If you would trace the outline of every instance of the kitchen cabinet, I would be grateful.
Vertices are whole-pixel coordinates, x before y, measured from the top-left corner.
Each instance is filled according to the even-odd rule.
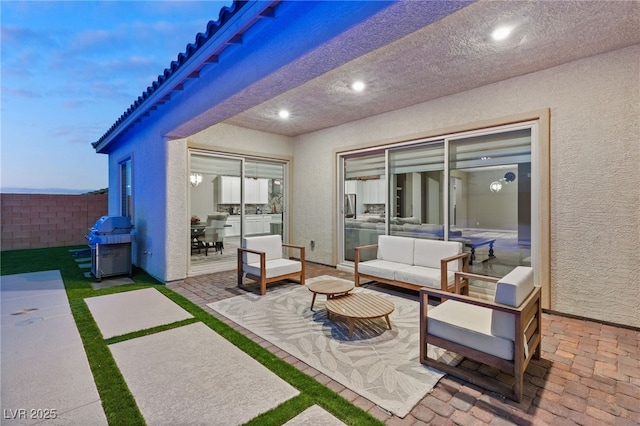
[[[262,214],[264,215],[248,215],[246,219],[247,229],[246,235],[254,235],[258,234],[263,235],[267,235],[271,233],[271,222],[276,219],[280,221],[280,215]]]
[[[218,179],[218,204],[241,204],[241,178],[233,176],[220,176]],[[261,179],[245,178],[245,204],[268,204],[269,200],[268,183],[268,179]]]
[[[355,194],[359,193],[359,190],[358,185],[359,181],[353,180],[348,180],[346,181],[345,182],[345,194]]]
[[[260,179],[247,178],[245,181],[245,204],[266,204],[269,202],[268,185],[268,179]]]
[[[227,237],[231,237],[240,236],[240,230],[241,232],[240,225],[240,215],[232,215],[234,216],[229,216],[227,219],[226,225],[232,225],[229,227],[225,228],[225,236]]]
[[[374,179],[372,180],[363,181],[362,192],[362,204],[385,204],[386,179]]]
[[[278,214],[274,215],[268,214],[262,215],[245,215],[245,235],[249,236],[256,235],[266,235],[271,233],[271,222],[276,221],[280,222],[282,217]],[[241,215],[233,215],[228,217],[226,224],[231,226],[226,228],[225,236],[229,237],[241,235],[240,228],[240,223]]]
[[[246,217],[246,230],[245,235],[254,235],[263,233],[262,229],[263,229],[264,218],[260,215],[251,215]]]
[[[220,176],[218,179],[218,204],[240,204],[241,200],[241,184],[240,177],[230,176]]]

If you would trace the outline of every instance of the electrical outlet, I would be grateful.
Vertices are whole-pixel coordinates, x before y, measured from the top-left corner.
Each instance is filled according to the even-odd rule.
[[[315,241],[313,240],[310,241],[310,246],[312,252],[315,248]]]

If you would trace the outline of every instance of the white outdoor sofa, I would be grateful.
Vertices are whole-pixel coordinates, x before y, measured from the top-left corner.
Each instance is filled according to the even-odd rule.
[[[464,278],[496,283],[494,302],[425,288],[420,290],[420,362],[482,387],[504,395],[518,402],[522,400],[524,372],[532,358],[541,358],[541,288],[534,285],[532,268],[519,266],[501,279],[472,274],[456,273],[456,281]],[[481,373],[482,369],[474,370],[466,368],[463,363],[453,366],[429,357],[427,345],[433,345],[498,369],[512,376],[512,380],[498,379]],[[429,297],[445,299],[436,307],[428,305]]]
[[[378,244],[355,247],[354,284],[359,287],[361,279],[368,279],[418,291],[424,287],[452,291],[461,294],[468,294],[468,284],[467,280],[461,280],[456,288],[454,277],[454,272],[468,272],[469,253],[463,253],[463,248],[460,242],[381,235],[378,239]],[[377,249],[377,256],[374,260],[360,261],[363,251]]]

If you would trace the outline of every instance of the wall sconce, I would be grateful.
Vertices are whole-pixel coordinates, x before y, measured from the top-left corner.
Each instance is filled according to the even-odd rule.
[[[190,176],[190,183],[192,187],[196,187],[202,183],[203,178],[202,174],[198,173],[191,173]]]

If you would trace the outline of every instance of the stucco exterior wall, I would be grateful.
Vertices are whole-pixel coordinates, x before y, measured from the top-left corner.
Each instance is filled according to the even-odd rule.
[[[294,144],[295,171],[294,191],[297,195],[294,211],[294,243],[308,245],[310,240],[317,242],[315,252],[308,251],[309,260],[331,264],[335,263],[335,232],[326,232],[335,228],[336,190],[335,151],[350,147],[358,147],[400,137],[509,116],[517,113],[549,108],[551,112],[551,230],[551,310],[640,328],[640,274],[637,265],[637,248],[640,244],[640,181],[638,170],[640,162],[640,45],[585,59],[359,121],[297,137]]]
[[[165,249],[168,231],[166,224],[168,211],[167,202],[167,153],[162,132],[158,125],[163,117],[159,112],[159,119],[148,126],[135,126],[121,138],[118,145],[109,155],[109,215],[120,215],[120,178],[120,164],[129,158],[132,162],[132,188],[133,220],[135,236],[132,246],[132,262],[159,280],[163,280],[169,254]]]
[[[293,153],[292,138],[240,127],[223,123],[220,123],[191,136],[189,136],[187,140],[190,146],[203,148],[244,155],[264,156],[274,158],[291,158]]]

